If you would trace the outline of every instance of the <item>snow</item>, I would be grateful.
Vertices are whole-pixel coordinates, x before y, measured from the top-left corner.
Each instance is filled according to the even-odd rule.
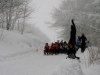
[[[81,59],[79,60],[82,62],[80,62],[76,59],[71,59],[67,58],[66,60],[67,55],[66,54],[50,55],[45,55],[43,54],[43,50],[44,42],[40,38],[35,36],[28,33],[24,33],[22,36],[19,32],[11,31],[7,31],[3,30],[3,36],[2,34],[2,30],[0,30],[0,62],[0,75],[99,75],[100,73],[100,65],[98,64],[93,64],[89,66],[88,63],[88,49],[83,53],[80,52],[80,49],[77,53],[77,57],[78,55]],[[36,52],[36,50],[38,47],[38,52]]]

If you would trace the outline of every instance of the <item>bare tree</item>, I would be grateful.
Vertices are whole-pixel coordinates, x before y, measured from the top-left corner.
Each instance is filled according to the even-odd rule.
[[[1,6],[0,10],[0,14],[1,18],[0,19],[1,25],[2,23],[1,27],[6,28],[8,30],[14,30],[15,28],[16,26],[17,28],[17,24],[20,25],[21,23],[22,27],[21,29],[23,30],[24,27],[23,27],[25,24],[25,20],[29,15],[30,14],[35,10],[33,10],[34,8],[32,10],[30,6],[29,8],[29,4],[31,0],[0,0],[0,6]],[[23,19],[23,23],[22,25],[22,21]]]

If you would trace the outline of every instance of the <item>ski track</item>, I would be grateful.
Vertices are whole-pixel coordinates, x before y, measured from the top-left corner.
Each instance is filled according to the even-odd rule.
[[[29,52],[19,53],[11,55],[4,57],[2,57],[2,60],[4,61],[0,62],[0,75],[16,75],[18,73],[20,75],[83,75],[83,73],[81,69],[79,61],[76,58],[75,60],[71,59],[66,59],[66,56],[68,56],[64,54],[52,55],[43,55],[43,52],[41,51],[37,52]]]
[[[31,50],[32,51],[27,51],[14,53],[9,55],[4,56],[0,55],[0,61],[2,62],[11,60],[15,59],[13,60],[20,58],[25,57],[32,53],[36,53],[34,52]]]

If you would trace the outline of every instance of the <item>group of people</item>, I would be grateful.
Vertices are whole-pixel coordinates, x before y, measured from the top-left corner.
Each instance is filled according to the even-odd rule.
[[[88,41],[87,40],[87,39],[83,33],[82,36],[78,36],[77,41],[76,39],[76,44],[73,48],[73,46],[69,40],[68,44],[66,41],[60,40],[62,41],[56,40],[58,41],[53,43],[53,41],[50,45],[47,43],[45,43],[44,50],[44,54],[57,54],[62,53],[60,54],[64,53],[65,54],[76,53],[76,50],[77,52],[80,47],[81,49],[82,54],[85,50],[85,48],[89,45],[86,45],[90,42]]]
[[[70,21],[72,22],[70,34],[70,38],[68,42],[67,44],[67,42],[62,40],[60,41],[58,40],[57,42],[53,43],[49,46],[49,44],[47,43],[45,44],[44,49],[44,54],[55,54],[64,53],[68,54],[68,57],[71,58],[72,58],[72,54],[73,56],[73,58],[78,58],[78,59],[80,58],[76,56],[76,53],[80,47],[81,49],[82,54],[84,52],[87,45],[88,43],[89,45],[89,41],[87,41],[87,39],[83,33],[80,37],[79,35],[77,41],[76,38],[76,27],[73,19]]]
[[[68,49],[68,45],[66,41],[60,40],[62,41],[56,40],[58,41],[53,43],[53,41],[50,46],[48,43],[45,43],[44,50],[44,54],[53,54],[51,55],[56,54],[63,53],[67,53]]]

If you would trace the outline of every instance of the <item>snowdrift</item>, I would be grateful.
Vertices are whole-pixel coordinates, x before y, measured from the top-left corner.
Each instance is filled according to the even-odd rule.
[[[84,75],[81,68],[79,61],[80,60],[75,59],[71,59],[67,58],[67,59],[63,61],[57,70],[58,71],[56,71],[51,75]]]
[[[43,49],[43,46],[45,42],[46,41],[41,41],[43,40],[38,37],[33,35],[34,34],[28,33],[24,33],[22,36],[20,32],[16,31],[9,31],[1,29],[0,30],[0,49],[1,47],[0,52],[0,60],[3,61],[9,58],[13,57],[18,56],[32,52],[34,52],[32,53],[36,52],[36,49],[41,50],[42,47]]]

